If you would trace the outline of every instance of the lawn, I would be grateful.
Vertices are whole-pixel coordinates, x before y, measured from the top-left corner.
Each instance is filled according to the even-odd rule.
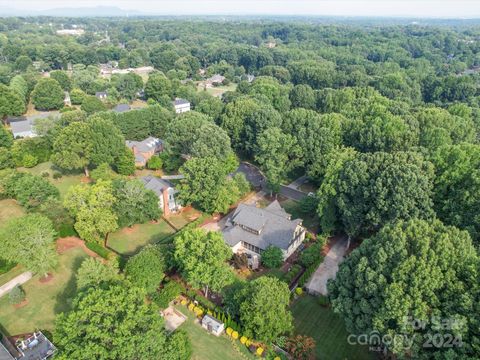
[[[319,226],[318,216],[314,213],[306,215],[301,211],[300,204],[299,202],[289,199],[281,200],[280,203],[287,213],[291,214],[293,219],[299,218],[303,219],[303,225],[309,230],[314,232],[318,232]]]
[[[184,209],[181,213],[169,216],[168,218],[169,222],[173,224],[175,228],[180,229],[187,225],[189,223],[199,218],[202,214],[201,212],[192,208],[187,208],[189,209]]]
[[[3,199],[5,200],[0,200],[0,226],[2,225],[9,220],[15,218],[19,217],[25,214],[25,212],[23,208],[19,205],[18,205],[16,201],[12,199]]]
[[[235,91],[237,87],[237,84],[233,83],[228,84],[230,85],[207,88],[206,90],[210,95],[215,96],[220,96],[224,93],[228,91]],[[200,82],[198,86],[197,85],[197,89],[200,93],[200,91],[204,91],[204,87],[203,87]]]
[[[81,248],[73,248],[68,250],[63,254],[59,256],[59,265],[54,273],[54,277],[47,283],[40,283],[38,275],[26,283],[22,286],[26,293],[28,302],[25,306],[17,308],[9,304],[7,295],[0,298],[0,323],[5,330],[10,335],[14,335],[31,332],[37,329],[44,329],[52,331],[54,327],[54,321],[57,314],[66,311],[70,308],[71,300],[75,294],[76,288],[74,276],[81,263],[87,256]]]
[[[25,171],[31,173],[35,175],[41,176],[42,173],[47,172],[51,175],[47,178],[51,183],[57,187],[60,193],[60,197],[63,199],[70,187],[77,185],[81,183],[84,176],[83,173],[76,172],[65,174],[59,179],[53,179],[53,173],[61,171],[56,170],[54,166],[51,162],[45,162],[38,165],[32,168],[19,168],[20,171]]]
[[[349,345],[347,342],[348,333],[346,330],[342,319],[329,308],[322,307],[319,302],[317,297],[309,296],[305,296],[295,301],[291,308],[294,318],[295,329],[297,333],[310,336],[314,338],[316,342],[316,359],[341,360],[353,359],[358,360],[374,359],[373,354],[365,347]]]
[[[5,273],[0,273],[0,286],[5,284],[17,276],[23,273],[25,270],[22,266],[18,265]]]
[[[149,222],[145,224],[139,224],[135,225],[131,228],[125,228],[117,231],[109,236],[108,243],[109,247],[121,254],[128,255],[132,255],[138,252],[143,247],[148,244],[160,241],[176,231],[162,219],[157,223],[153,223]]]
[[[218,337],[209,333],[198,324],[194,322],[195,318],[194,314],[188,310],[186,306],[178,305],[176,308],[189,318],[179,327],[187,333],[192,345],[192,351],[193,349],[191,360],[242,360],[255,359],[255,357],[249,353],[248,349],[238,341],[235,342],[239,348],[235,349],[231,341],[225,334]]]

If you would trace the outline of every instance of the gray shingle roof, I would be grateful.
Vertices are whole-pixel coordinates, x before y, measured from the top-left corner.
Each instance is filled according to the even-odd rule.
[[[118,113],[129,111],[132,108],[127,104],[119,104],[112,110]]]
[[[150,175],[146,176],[141,178],[141,179],[148,190],[152,190],[157,196],[161,196],[164,190],[170,187],[173,188],[173,184],[167,180],[161,179],[157,177]]]
[[[15,136],[20,133],[31,131],[33,131],[33,121],[30,119],[26,119],[24,120],[16,121],[10,123],[11,130],[14,135]]]
[[[147,139],[140,141],[133,141],[127,140],[126,143],[127,147],[131,148],[136,147],[138,151],[143,152],[148,152],[155,148],[156,148],[162,144],[164,142],[160,139],[152,137],[148,137]]]
[[[215,333],[223,324],[223,323],[215,318],[207,314],[207,315],[204,316],[202,320],[202,325],[206,326],[210,325]]]
[[[175,106],[180,105],[186,105],[191,103],[187,100],[179,98],[178,98],[173,101],[173,102]]]
[[[264,250],[270,245],[278,247],[287,251],[291,241],[295,238],[295,231],[298,225],[302,224],[302,219],[290,220],[290,216],[280,205],[277,200],[266,208],[262,209],[252,205],[240,204],[227,224],[227,226],[223,232],[225,240],[230,246],[235,246],[238,242],[243,241]]]

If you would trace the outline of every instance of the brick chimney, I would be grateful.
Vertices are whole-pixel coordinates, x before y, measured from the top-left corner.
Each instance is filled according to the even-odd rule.
[[[171,214],[169,207],[168,189],[164,189],[162,193],[163,199],[163,214],[166,218],[167,217]]]

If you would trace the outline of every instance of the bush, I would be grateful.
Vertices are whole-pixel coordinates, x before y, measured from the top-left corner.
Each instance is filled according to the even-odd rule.
[[[231,336],[233,331],[233,329],[229,327],[226,329],[226,331],[227,335]]]
[[[292,266],[290,270],[286,275],[285,273],[284,280],[288,283],[290,283],[299,273],[302,269],[302,268],[300,265],[296,264]]]
[[[41,177],[48,178],[50,175],[51,174],[47,171],[43,171],[42,173],[41,171]]]
[[[280,267],[283,263],[283,254],[281,249],[277,247],[269,245],[267,249],[262,252],[261,257],[261,261],[264,266],[268,268],[276,268]]]
[[[238,340],[239,334],[237,331],[233,331],[231,337],[232,335],[232,338],[236,340],[237,338]]]
[[[13,262],[11,262],[4,260],[0,259],[0,275],[6,273],[15,267],[17,265]]]
[[[321,255],[322,247],[323,247],[320,243],[316,242],[316,243],[305,249],[300,255],[299,260],[301,264],[307,268],[316,263],[322,258],[322,253]]]
[[[99,244],[95,242],[86,242],[86,247],[91,250],[93,251],[100,256],[105,259],[108,259],[110,254],[110,251]]]
[[[319,295],[318,299],[319,303],[321,306],[325,306],[325,307],[329,305],[329,301],[328,297],[327,297],[323,295]]]
[[[22,160],[22,162],[23,166],[27,168],[31,168],[37,165],[38,164],[38,160],[35,156],[30,154],[25,154]]]
[[[295,290],[296,294],[300,296],[303,294],[303,289],[301,287],[297,287]]]
[[[147,245],[137,254],[128,260],[125,269],[125,274],[132,282],[134,284],[145,289],[149,293],[153,293],[165,277],[166,266],[164,256],[158,246]]]
[[[147,168],[151,170],[158,170],[162,168],[163,164],[163,163],[162,159],[158,156],[155,155],[150,158],[147,163]]]
[[[248,338],[244,336],[243,335],[240,339],[241,344],[246,344],[246,343],[248,340]]]
[[[63,223],[59,225],[57,231],[59,235],[60,238],[74,236],[78,236],[78,234],[74,228],[73,224],[71,223]]]
[[[174,281],[169,281],[164,285],[162,289],[156,292],[152,295],[152,299],[160,308],[164,309],[168,307],[169,303],[180,295],[184,289],[182,285]]]
[[[24,290],[19,286],[21,285],[17,285],[10,291],[9,296],[9,303],[13,305],[18,304],[25,300],[25,294]]]
[[[54,180],[55,179],[59,179],[62,178],[63,174],[62,176],[62,173],[58,172],[54,172],[52,176]]]

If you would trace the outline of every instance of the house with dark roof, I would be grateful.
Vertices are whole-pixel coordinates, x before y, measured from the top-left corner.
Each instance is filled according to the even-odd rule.
[[[262,252],[270,246],[275,246],[282,250],[284,260],[288,258],[299,246],[304,240],[306,231],[302,224],[302,219],[291,220],[291,215],[286,212],[281,206],[278,201],[275,201],[265,208],[258,208],[253,205],[240,204],[226,223],[223,233],[225,241],[232,249],[233,253],[245,253],[249,259],[253,262],[261,257]]]
[[[175,111],[177,114],[187,112],[191,110],[191,106],[189,101],[184,99],[178,98],[176,98],[173,102],[173,104]]]
[[[117,104],[113,109],[114,112],[121,113],[126,112],[131,110],[131,109],[130,105],[126,104]]]
[[[0,333],[0,360],[45,360],[51,357],[56,353],[57,349],[45,335],[41,331],[37,331],[25,338],[24,336],[17,336],[11,337],[12,342]],[[15,348],[13,345],[13,340],[15,343]]]
[[[181,205],[179,203],[176,199],[176,195],[178,192],[170,181],[163,179],[150,175],[141,178],[142,182],[143,181],[145,188],[154,192],[158,196],[159,200],[159,206],[162,210],[164,216],[168,216],[172,213],[176,213],[181,209]]]
[[[164,145],[162,140],[157,138],[149,137],[142,141],[134,141],[126,140],[126,146],[130,148],[133,152],[135,156],[135,165],[138,167],[144,167],[147,163],[150,158],[164,149]]]

